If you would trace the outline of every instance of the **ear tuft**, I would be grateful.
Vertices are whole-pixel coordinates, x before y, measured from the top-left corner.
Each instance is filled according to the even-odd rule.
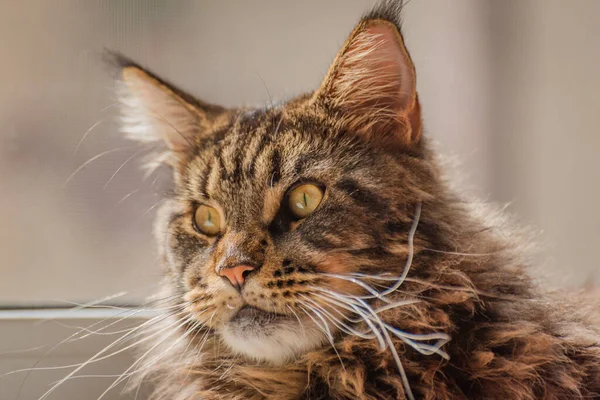
[[[127,66],[122,71],[122,86],[119,94],[123,109],[122,117],[123,131],[132,139],[144,142],[155,142],[164,141],[168,148],[174,151],[182,151],[191,146],[204,125],[205,119],[199,110],[195,109],[193,105],[187,102],[172,89],[150,74],[136,66]]]
[[[225,114],[226,110],[221,107],[202,102],[180,90],[119,53],[106,52],[106,60],[119,71],[117,94],[122,106],[122,131],[131,139],[147,143],[155,143],[166,146],[167,151],[164,158],[171,159],[177,159],[202,137],[209,133],[219,118]]]
[[[389,22],[396,26],[397,30],[401,33],[402,21],[402,15],[403,7],[407,4],[402,0],[381,0],[368,12],[361,18],[362,21],[373,20],[384,20]]]
[[[416,75],[413,63],[405,46],[398,23],[399,16],[390,17],[402,5],[397,2],[383,2],[380,6],[367,15],[353,31],[338,54],[321,86],[315,93],[312,100],[322,103],[339,111],[343,122],[347,127],[368,139],[378,141],[387,146],[408,147],[418,142],[421,134],[421,117],[416,88]]]

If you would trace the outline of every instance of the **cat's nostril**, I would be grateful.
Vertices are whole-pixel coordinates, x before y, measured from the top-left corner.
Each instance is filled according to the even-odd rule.
[[[242,264],[232,267],[224,268],[219,271],[219,275],[224,277],[228,279],[233,286],[239,290],[242,288],[249,273],[255,269],[252,265]]]
[[[242,278],[245,280],[247,277],[252,271],[253,270],[246,270],[242,272]]]

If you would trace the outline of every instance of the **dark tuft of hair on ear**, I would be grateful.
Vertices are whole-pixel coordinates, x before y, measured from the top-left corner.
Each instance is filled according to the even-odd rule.
[[[178,96],[187,102],[193,105],[201,108],[209,112],[213,112],[217,113],[221,112],[225,109],[220,106],[204,102],[184,91],[178,88],[171,82],[155,74],[148,69],[137,62],[119,52],[107,49],[105,48],[103,58],[105,62],[116,74],[115,78],[122,81],[122,71],[127,68],[135,68],[143,71],[157,82],[173,91]]]
[[[123,69],[130,66],[137,67],[143,69],[141,65],[126,56],[120,52],[108,49],[104,49],[102,56],[104,62],[114,74],[118,74]]]
[[[361,20],[385,20],[394,24],[399,32],[402,33],[402,16],[403,8],[411,1],[395,0],[382,0],[376,4],[373,8],[362,16]]]

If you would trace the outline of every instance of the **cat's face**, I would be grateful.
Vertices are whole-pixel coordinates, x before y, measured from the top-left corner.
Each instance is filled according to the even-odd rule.
[[[128,131],[144,141],[164,139],[168,147],[162,159],[174,168],[176,194],[160,209],[156,235],[173,293],[179,294],[187,315],[196,322],[215,331],[232,350],[252,358],[280,363],[326,343],[334,336],[350,329],[347,320],[353,308],[339,306],[337,296],[361,296],[366,288],[355,281],[360,274],[400,274],[406,258],[406,238],[415,213],[415,207],[426,191],[418,184],[426,170],[419,145],[420,113],[415,88],[414,70],[396,26],[385,21],[363,21],[351,35],[319,90],[280,106],[261,110],[227,110],[201,103],[176,90],[133,64],[124,68],[124,80],[128,93],[124,100],[129,109],[125,115]]]
[[[217,140],[207,139],[194,150],[180,174],[176,197],[166,206],[158,238],[163,246],[171,272],[181,284],[181,292],[195,318],[219,332],[227,344],[238,350],[255,356],[276,360],[319,345],[327,340],[325,331],[319,329],[319,315],[309,313],[328,291],[358,294],[362,288],[336,276],[365,273],[397,272],[401,260],[391,256],[396,241],[389,225],[409,225],[413,211],[409,201],[415,196],[406,189],[407,173],[401,161],[378,149],[337,131],[329,117],[316,108],[312,109],[242,113],[231,117],[231,124],[222,128]],[[237,276],[230,280],[223,272],[244,266]],[[236,288],[237,278],[244,281]],[[334,325],[329,328],[335,334]]]

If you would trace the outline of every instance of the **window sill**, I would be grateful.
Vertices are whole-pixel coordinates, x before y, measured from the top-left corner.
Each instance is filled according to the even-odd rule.
[[[19,400],[37,400],[50,388],[52,384],[68,375],[74,368],[61,368],[66,366],[85,362],[123,335],[125,332],[109,334],[137,326],[157,314],[148,310],[105,308],[92,309],[22,309],[0,310],[0,399],[16,399],[19,393]],[[105,360],[93,363],[78,372],[81,377],[70,380],[61,385],[48,399],[74,400],[98,398],[113,381],[135,361],[134,349],[128,349]],[[103,400],[128,399],[134,397],[127,394],[121,394],[122,384],[103,397]],[[101,329],[107,327],[99,333],[90,333]],[[25,371],[32,368],[38,368],[30,372]],[[116,346],[113,350],[117,351],[120,347]],[[145,398],[141,393],[138,398]]]

